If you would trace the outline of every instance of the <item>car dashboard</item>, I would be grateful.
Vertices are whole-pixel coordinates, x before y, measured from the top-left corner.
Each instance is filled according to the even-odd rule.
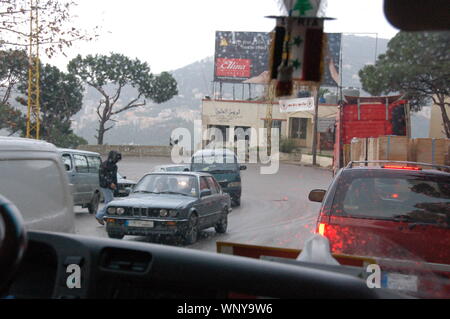
[[[39,232],[30,232],[28,247],[20,268],[4,297],[11,299],[187,299],[226,299],[238,296],[249,298],[364,298],[370,299],[393,297],[382,290],[368,289],[364,281],[350,276],[307,267],[289,265],[268,261],[196,251],[191,249],[115,240]],[[72,265],[79,266],[80,283],[78,287],[68,284],[68,279],[73,273],[67,269]]]

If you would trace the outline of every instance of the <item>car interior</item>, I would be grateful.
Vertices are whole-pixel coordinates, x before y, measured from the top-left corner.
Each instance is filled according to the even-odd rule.
[[[0,197],[0,298],[11,298],[100,299],[163,299],[172,298],[183,299],[212,298],[225,299],[237,296],[272,298],[343,298],[360,299],[400,298],[404,296],[382,289],[369,289],[364,281],[353,276],[326,269],[326,266],[319,268],[305,264],[295,265],[266,260],[258,260],[242,257],[203,252],[189,249],[129,241],[85,237],[76,235],[30,231],[26,230],[18,209],[4,198]],[[442,0],[427,1],[385,0],[386,17],[395,25],[405,30],[424,30],[449,29],[448,11],[441,9],[448,7],[449,2]],[[78,265],[81,276],[81,287],[67,288],[72,275],[67,270],[68,265]]]

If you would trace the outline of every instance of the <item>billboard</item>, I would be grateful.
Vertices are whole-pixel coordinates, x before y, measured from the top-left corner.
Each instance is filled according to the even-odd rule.
[[[244,32],[216,31],[215,66],[214,81],[219,82],[224,82],[239,83],[262,74],[263,72],[268,70],[269,51],[271,38],[269,33],[261,32]]]
[[[342,33],[326,33],[327,38],[327,42],[328,54],[325,54],[324,69],[322,80],[322,86],[326,86],[335,87],[340,85],[340,61]]]
[[[260,32],[244,32],[216,31],[214,82],[240,83],[247,80],[263,75],[264,72],[269,70],[269,55],[271,39],[270,33]],[[328,54],[324,54],[324,70],[322,80],[322,85],[334,87],[339,85],[339,67],[341,47],[341,33],[327,33],[328,43],[327,42]]]

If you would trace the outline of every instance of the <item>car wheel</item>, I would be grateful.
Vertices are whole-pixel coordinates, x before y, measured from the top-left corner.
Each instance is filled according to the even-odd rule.
[[[198,234],[198,218],[196,214],[192,214],[189,219],[188,223],[188,227],[184,234],[184,244],[186,245],[190,245],[194,244],[197,240]]]
[[[222,217],[220,221],[216,224],[215,229],[216,232],[220,234],[226,233],[228,224],[228,210],[227,207],[224,211],[225,213],[224,217]]]
[[[124,238],[125,235],[123,233],[111,232],[108,231],[108,237],[114,239],[119,239],[119,240]]]
[[[90,214],[96,214],[98,210],[100,199],[100,194],[98,193],[96,193],[93,197],[91,201],[87,206],[88,210]]]
[[[234,206],[239,207],[241,205],[241,201],[240,197],[238,198],[233,199]]]

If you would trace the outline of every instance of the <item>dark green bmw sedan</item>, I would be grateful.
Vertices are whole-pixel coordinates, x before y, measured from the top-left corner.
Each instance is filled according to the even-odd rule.
[[[153,173],[145,175],[137,184],[128,198],[115,200],[108,204],[105,218],[107,226],[107,233],[110,238],[122,239],[126,235],[138,236],[167,235],[180,236],[186,245],[195,243],[200,230],[214,227],[217,233],[225,233],[228,225],[228,214],[231,210],[231,203],[230,196],[222,191],[221,187],[212,175],[206,173],[186,172],[178,173]]]

